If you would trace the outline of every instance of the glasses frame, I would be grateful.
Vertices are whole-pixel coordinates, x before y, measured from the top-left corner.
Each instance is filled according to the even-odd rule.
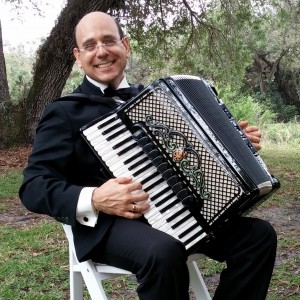
[[[112,48],[118,45],[119,44],[123,43],[125,36],[120,39],[120,40],[113,43],[112,44],[100,43],[95,44],[93,50],[88,50],[85,48],[81,48],[77,47],[77,49],[80,53],[81,52],[88,54],[91,54],[96,53],[102,46],[105,50],[109,51]]]

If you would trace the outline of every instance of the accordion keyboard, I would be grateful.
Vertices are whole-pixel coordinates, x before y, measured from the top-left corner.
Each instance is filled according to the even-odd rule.
[[[185,190],[177,179],[167,167],[153,148],[153,144],[144,136],[140,137],[136,137],[129,131],[116,114],[113,114],[83,131],[83,133],[95,152],[107,166],[114,177],[130,177],[142,184],[143,188],[149,195],[148,202],[150,206],[149,210],[144,212],[144,216],[152,227],[164,232],[181,241],[185,246],[187,250],[196,244],[206,236],[206,234],[188,208],[182,202],[183,197],[188,197]],[[152,153],[153,159],[151,157],[150,152]]]

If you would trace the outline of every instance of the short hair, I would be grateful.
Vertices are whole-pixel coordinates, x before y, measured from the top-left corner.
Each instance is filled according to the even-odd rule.
[[[113,18],[115,22],[115,23],[117,26],[121,40],[125,35],[125,34],[122,28],[120,23],[117,19]]]

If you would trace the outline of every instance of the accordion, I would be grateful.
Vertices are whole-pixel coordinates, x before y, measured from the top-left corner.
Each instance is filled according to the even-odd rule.
[[[189,254],[214,237],[219,228],[236,216],[244,214],[263,201],[280,186],[279,180],[269,174],[266,166],[229,111],[218,97],[214,89],[209,82],[199,77],[183,75],[176,75],[159,80],[148,86],[137,96],[123,104],[107,115],[91,122],[80,129],[82,135],[112,177],[128,176],[142,183],[144,189],[149,195],[150,210],[144,212],[144,216],[152,227],[170,234],[184,244]]]

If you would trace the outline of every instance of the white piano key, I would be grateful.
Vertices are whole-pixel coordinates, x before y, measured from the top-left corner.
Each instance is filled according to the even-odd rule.
[[[98,146],[100,144],[106,144],[106,146],[112,146],[118,142],[115,141],[120,141],[129,137],[133,137],[132,136],[130,132],[125,132],[118,135],[118,136],[113,139],[108,141],[107,138],[109,137],[101,135],[100,135],[96,138],[90,141],[91,145],[94,147]],[[111,133],[113,134],[119,131],[120,130],[119,128],[115,130]]]
[[[112,114],[112,115],[100,121],[88,128],[83,131],[83,133],[86,137],[92,133],[98,130],[98,126],[118,116],[116,115],[118,114]]]

